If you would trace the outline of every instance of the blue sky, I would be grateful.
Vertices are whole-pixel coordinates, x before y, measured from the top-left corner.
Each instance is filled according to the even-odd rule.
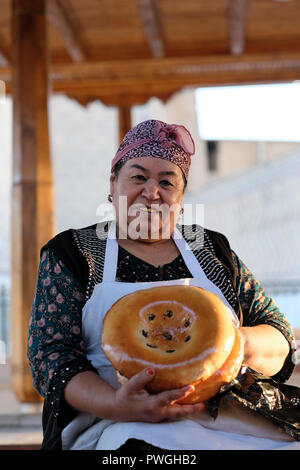
[[[289,84],[258,85],[200,88],[196,91],[198,119],[200,136],[207,140],[232,140],[291,141],[300,142],[300,80]]]

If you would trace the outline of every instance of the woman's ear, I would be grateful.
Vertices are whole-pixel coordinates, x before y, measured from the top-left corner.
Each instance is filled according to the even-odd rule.
[[[116,177],[114,173],[113,172],[110,176],[110,194],[113,195],[114,190],[114,186],[116,179]]]

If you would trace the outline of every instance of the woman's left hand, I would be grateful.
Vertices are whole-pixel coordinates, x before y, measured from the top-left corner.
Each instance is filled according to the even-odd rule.
[[[191,385],[177,389],[164,391],[156,394],[150,394],[146,389],[147,384],[154,378],[155,370],[145,369],[132,377],[126,382],[116,391],[114,408],[117,421],[133,421],[156,422],[160,422],[167,419],[178,419],[203,411],[205,407],[204,403],[190,404],[176,404],[177,401],[187,396],[195,390]]]

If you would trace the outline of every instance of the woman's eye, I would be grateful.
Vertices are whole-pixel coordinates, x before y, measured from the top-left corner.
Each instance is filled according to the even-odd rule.
[[[135,175],[131,178],[136,179],[141,181],[145,181],[146,179],[144,175]]]
[[[148,180],[146,178],[145,176],[141,174],[136,174],[138,175],[133,175],[131,178],[135,180],[140,182],[144,182]],[[166,180],[161,180],[159,183],[160,185],[165,186],[172,186],[172,183],[170,181]]]
[[[172,183],[167,180],[164,180],[160,181],[160,184],[167,186],[171,185],[172,187]]]

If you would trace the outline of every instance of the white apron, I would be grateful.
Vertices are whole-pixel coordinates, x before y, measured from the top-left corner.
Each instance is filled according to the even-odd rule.
[[[187,419],[161,423],[119,422],[108,420],[101,420],[87,413],[81,413],[62,431],[62,441],[63,449],[86,450],[115,450],[130,438],[141,439],[155,446],[170,450],[189,449],[193,450],[202,449],[210,450],[221,449],[300,449],[300,444],[293,441],[290,437],[283,433],[265,419],[235,403],[231,403],[220,410],[218,418],[214,421],[206,411]],[[102,325],[106,313],[114,303],[123,296],[138,290],[165,285],[191,285],[200,287],[215,294],[223,301],[234,324],[238,327],[239,321],[234,311],[219,288],[208,279],[196,258],[178,229],[174,229],[173,238],[193,278],[151,282],[129,283],[115,281],[117,269],[118,245],[116,238],[116,223],[112,222],[109,229],[107,241],[102,282],[95,285],[92,295],[84,306],[82,314],[82,328],[83,336],[86,346],[86,355],[98,372],[102,379],[109,383],[115,388],[120,387],[115,375],[114,368],[105,355],[101,347]]]

